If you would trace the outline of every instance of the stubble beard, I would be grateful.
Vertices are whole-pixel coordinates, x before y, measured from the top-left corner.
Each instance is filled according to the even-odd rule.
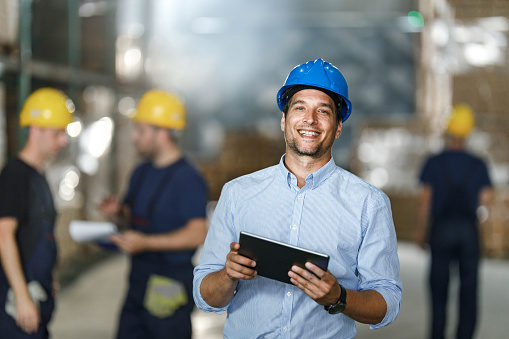
[[[147,147],[145,148],[139,147],[141,146],[137,146],[137,153],[143,158],[149,161],[152,161],[154,157],[154,150]]]
[[[287,146],[288,150],[292,151],[295,154],[302,156],[307,156],[312,158],[315,159],[321,158],[323,155],[327,153],[328,149],[324,147],[323,146],[323,142],[322,142],[317,145],[313,149],[307,150],[304,149],[299,146],[296,140],[296,138],[292,138],[285,134],[285,139]]]
[[[138,141],[135,145],[138,153],[141,157],[149,161],[153,161],[155,159],[157,151],[156,149],[156,145],[154,140],[150,140],[149,142],[142,143]]]

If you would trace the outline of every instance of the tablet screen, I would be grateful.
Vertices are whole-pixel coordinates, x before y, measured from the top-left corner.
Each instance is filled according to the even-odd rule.
[[[256,270],[259,275],[286,283],[291,284],[290,278],[288,274],[294,264],[305,269],[305,263],[310,262],[321,268],[322,270],[327,271],[329,256],[325,254],[309,250],[270,239],[257,235],[245,232],[241,232],[239,241],[240,245],[239,254],[256,261]]]

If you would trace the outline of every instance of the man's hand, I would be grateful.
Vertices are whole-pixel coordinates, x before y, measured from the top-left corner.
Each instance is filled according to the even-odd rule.
[[[427,234],[426,230],[422,227],[419,227],[416,232],[416,236],[415,237],[417,245],[422,249],[426,249],[427,245]]]
[[[116,196],[110,195],[99,204],[98,207],[99,211],[106,217],[112,219],[121,212],[121,205],[115,197]]]
[[[311,298],[320,305],[330,305],[334,303],[339,299],[341,292],[339,284],[336,278],[332,275],[330,271],[325,272],[317,266],[311,263],[307,262],[306,265],[307,270],[297,266],[296,265],[292,266],[292,270],[288,272],[291,282],[298,287]],[[315,273],[316,275],[312,274],[311,272]]]
[[[39,312],[36,306],[32,300],[28,297],[29,298],[22,298],[16,299],[16,307],[17,313],[16,322],[19,327],[26,333],[31,334],[37,332],[39,325],[40,321],[40,317]]]
[[[330,305],[337,302],[341,294],[341,289],[337,280],[329,270],[325,272],[315,265],[308,262],[305,267],[316,274],[318,278],[311,273],[304,269],[294,265],[288,274],[291,278],[291,282],[298,287],[316,302],[321,305]],[[368,290],[360,291],[348,290],[347,296],[347,306],[342,313],[356,321],[367,324],[378,324],[383,320],[387,311],[387,305],[384,299],[380,293],[374,290]]]
[[[233,241],[230,245],[230,251],[227,255],[226,260],[225,267],[219,271],[208,274],[202,281],[200,288],[201,293],[203,298],[208,305],[219,308],[228,305],[232,300],[234,296],[236,287],[240,279],[246,280],[250,280],[256,277],[257,273],[254,267],[256,266],[256,262],[239,254],[238,251],[240,244]]]
[[[246,280],[250,280],[256,277],[257,273],[254,267],[256,266],[256,262],[237,253],[239,248],[240,248],[240,244],[233,241],[230,245],[230,251],[227,256],[225,266],[225,272],[228,278],[233,281],[237,281],[240,279]]]
[[[59,293],[60,289],[60,284],[59,280],[55,279],[54,278],[52,286],[52,290],[51,292],[53,297],[56,298],[58,293]]]
[[[146,251],[147,247],[146,242],[147,244],[147,235],[140,232],[134,231],[126,231],[125,233],[112,235],[109,239],[122,251],[132,255],[140,253]]]

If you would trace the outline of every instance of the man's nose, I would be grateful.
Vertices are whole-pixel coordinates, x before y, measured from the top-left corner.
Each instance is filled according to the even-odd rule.
[[[313,124],[316,120],[316,112],[312,110],[308,111],[307,110],[303,117],[303,122],[307,123],[308,124]]]

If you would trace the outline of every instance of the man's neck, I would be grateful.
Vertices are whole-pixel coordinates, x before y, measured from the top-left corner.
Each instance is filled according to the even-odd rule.
[[[182,156],[181,152],[178,149],[174,148],[168,148],[158,153],[152,160],[152,164],[157,168],[161,168],[166,167],[178,161]]]
[[[34,148],[27,145],[22,150],[18,155],[18,156],[21,160],[34,168],[38,171],[42,173],[44,169],[46,161],[46,159],[34,149]]]
[[[297,180],[297,187],[302,188],[306,183],[305,179],[306,179],[308,175],[318,170],[324,166],[329,162],[331,158],[331,154],[325,155],[317,159],[307,156],[296,156],[292,153],[288,153],[288,149],[285,158],[285,165],[288,170],[296,176]]]
[[[465,150],[465,144],[466,142],[464,138],[458,138],[450,136],[447,138],[446,139],[446,148],[453,151],[461,151]]]

